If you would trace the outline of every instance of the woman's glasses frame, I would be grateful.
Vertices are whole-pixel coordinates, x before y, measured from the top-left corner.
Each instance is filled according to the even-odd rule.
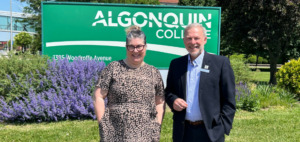
[[[136,49],[138,51],[142,51],[144,49],[145,45],[135,45],[137,46],[131,45],[126,45],[127,50],[131,52],[135,50]]]

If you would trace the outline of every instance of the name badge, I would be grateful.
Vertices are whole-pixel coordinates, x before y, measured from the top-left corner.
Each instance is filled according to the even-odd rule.
[[[202,69],[201,67],[200,71],[202,72],[209,73],[211,71],[207,69]]]

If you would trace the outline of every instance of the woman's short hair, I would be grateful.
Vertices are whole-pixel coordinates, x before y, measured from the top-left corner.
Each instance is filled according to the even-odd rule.
[[[138,26],[134,25],[129,27],[126,29],[127,36],[126,37],[126,45],[132,40],[130,39],[139,38],[144,40],[144,44],[146,44],[146,36],[144,32],[140,30],[142,29]]]

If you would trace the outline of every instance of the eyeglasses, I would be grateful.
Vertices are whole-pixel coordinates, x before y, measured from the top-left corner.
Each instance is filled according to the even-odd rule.
[[[131,52],[135,50],[136,48],[137,50],[138,51],[142,51],[144,49],[145,45],[136,45],[138,46],[130,45],[126,45],[128,51],[132,51]]]

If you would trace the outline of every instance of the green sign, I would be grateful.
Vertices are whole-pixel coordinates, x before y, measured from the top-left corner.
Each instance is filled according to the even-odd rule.
[[[123,59],[126,57],[126,47],[125,49],[126,34],[125,29],[132,25],[136,25],[140,26],[147,36],[147,50],[145,62],[158,68],[168,68],[170,61],[175,58],[188,54],[183,43],[183,33],[186,26],[191,23],[200,23],[206,28],[208,40],[205,46],[205,51],[219,55],[220,31],[220,8],[216,7],[190,7],[182,6],[140,5],[80,3],[52,2],[42,2],[42,38],[43,44],[42,53],[53,58],[66,58],[70,60],[81,59],[91,59],[100,60],[108,63],[112,61]]]

